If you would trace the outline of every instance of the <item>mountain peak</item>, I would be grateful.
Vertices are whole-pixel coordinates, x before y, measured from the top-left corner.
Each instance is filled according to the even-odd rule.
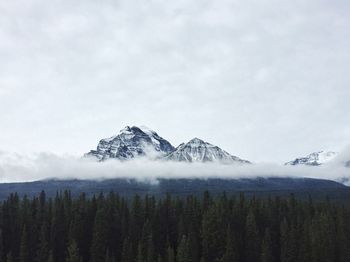
[[[94,157],[101,161],[112,158],[124,160],[140,157],[146,157],[156,159],[190,162],[209,162],[232,163],[250,163],[250,162],[231,155],[225,151],[218,147],[202,140],[196,137],[190,140],[189,142],[180,144],[176,149],[166,140],[159,136],[156,132],[149,128],[144,126],[127,126],[120,131],[119,134],[111,137],[100,140],[96,150],[92,150],[84,156]]]
[[[92,150],[85,156],[91,156],[95,157],[99,160],[105,160],[111,158],[115,158],[123,160],[143,156],[150,156],[153,158],[155,158],[166,155],[174,150],[174,147],[167,141],[161,137],[155,132],[150,129],[144,130],[136,126],[127,126],[121,130],[118,135],[100,140],[96,150]]]
[[[148,133],[157,133],[155,131],[146,126],[143,125],[139,127],[143,132]]]
[[[249,163],[249,161],[243,160],[235,156],[230,155],[229,153],[216,146],[202,140],[198,138],[192,138],[189,142],[180,144],[174,151],[165,157],[168,160],[173,160],[183,162],[210,162],[231,163]]]
[[[197,145],[206,144],[206,142],[201,139],[200,139],[196,137],[192,139],[186,144],[191,145]]]
[[[323,150],[323,151],[314,152],[304,157],[297,158],[293,160],[286,163],[284,164],[287,165],[302,165],[317,166],[322,165],[334,159],[338,154],[337,152]]]

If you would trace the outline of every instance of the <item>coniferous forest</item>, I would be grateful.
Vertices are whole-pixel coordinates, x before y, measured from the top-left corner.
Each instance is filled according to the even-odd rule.
[[[212,262],[217,261],[228,262],[243,261],[252,262],[293,262],[313,262],[350,261],[350,210],[339,205],[331,204],[328,200],[321,203],[314,203],[311,198],[305,201],[297,200],[292,196],[283,199],[278,197],[262,199],[222,195],[211,197],[207,191],[200,197],[191,196],[178,198],[173,198],[169,195],[163,198],[155,198],[149,195],[143,198],[136,196],[131,199],[125,199],[113,193],[88,198],[83,194],[74,200],[67,191],[47,200],[43,191],[37,198],[29,199],[25,197],[21,200],[15,193],[0,204],[0,261],[15,262],[153,262]]]

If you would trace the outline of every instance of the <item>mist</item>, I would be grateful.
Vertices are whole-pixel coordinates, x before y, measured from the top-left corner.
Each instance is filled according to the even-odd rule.
[[[326,165],[317,167],[307,166],[285,166],[280,164],[270,163],[257,163],[249,165],[227,165],[216,163],[184,163],[165,161],[159,161],[144,159],[138,159],[122,162],[118,160],[110,160],[102,162],[97,162],[88,158],[79,158],[68,155],[61,156],[49,153],[40,153],[29,155],[23,155],[15,153],[0,152],[0,183],[17,182],[26,182],[47,179],[78,179],[97,180],[119,178],[127,178],[134,179],[145,182],[156,183],[159,178],[199,178],[203,179],[216,178],[233,179],[263,177],[300,177],[328,179],[347,183],[350,173],[350,168],[346,168],[342,159],[346,159],[346,156],[342,154],[334,161]],[[346,149],[345,153],[349,153],[350,151]]]

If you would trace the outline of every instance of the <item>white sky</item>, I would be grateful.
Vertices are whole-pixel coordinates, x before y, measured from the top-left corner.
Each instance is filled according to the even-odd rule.
[[[100,1],[90,0],[12,0],[0,2],[0,150],[24,153],[45,152],[80,155],[96,147],[98,140],[115,134],[126,125],[147,125],[175,146],[194,137],[198,137],[223,148],[232,154],[253,161],[285,162],[299,156],[323,149],[340,150],[349,144],[350,132],[350,0],[177,0],[104,0]]]

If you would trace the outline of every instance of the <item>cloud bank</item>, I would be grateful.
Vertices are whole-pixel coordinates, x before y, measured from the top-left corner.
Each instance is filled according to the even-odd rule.
[[[227,165],[211,163],[186,163],[155,161],[143,159],[134,160],[123,162],[116,160],[111,160],[103,162],[97,162],[90,159],[68,156],[58,156],[53,154],[43,153],[35,154],[28,156],[12,153],[0,152],[0,183],[13,182],[33,181],[51,178],[62,179],[91,179],[132,178],[142,181],[147,181],[154,182],[159,178],[221,178],[232,179],[262,177],[303,177],[329,179],[343,182],[350,177],[350,168],[346,168],[339,156],[339,161],[335,161],[328,165],[318,167],[300,166],[287,166],[265,163],[261,163],[250,165]]]

